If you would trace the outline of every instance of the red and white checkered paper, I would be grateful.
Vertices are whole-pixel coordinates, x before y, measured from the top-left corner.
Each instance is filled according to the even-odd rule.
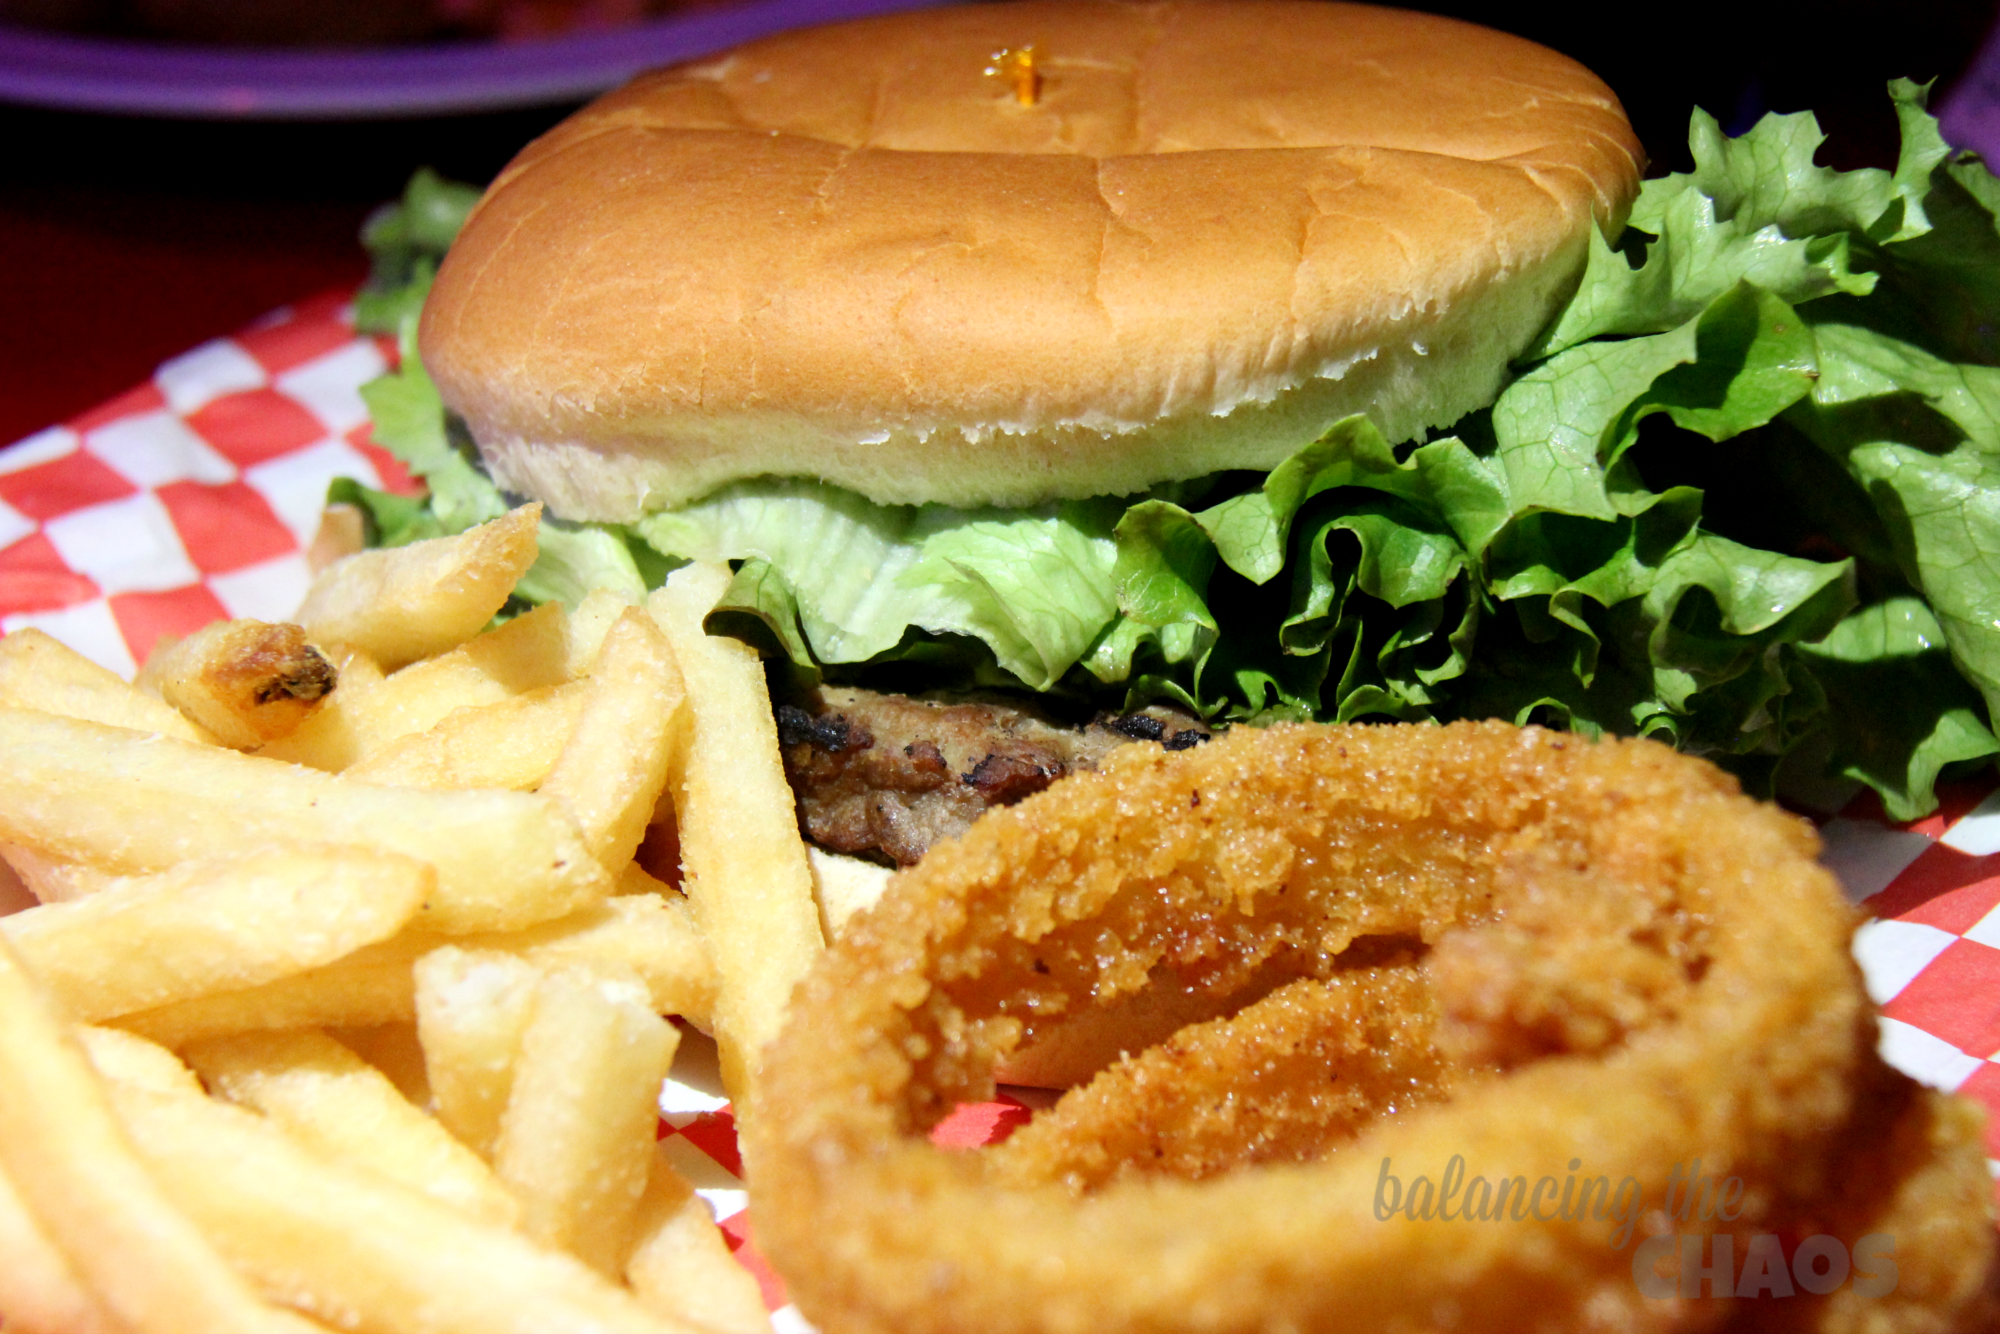
[[[301,551],[315,533],[329,480],[341,475],[408,490],[408,474],[372,442],[359,386],[385,369],[392,349],[382,340],[355,337],[343,294],[330,294],[278,312],[232,338],[216,340],[162,365],[151,381],[76,419],[0,450],[0,634],[33,625],[129,676],[161,634],[183,634],[221,616],[285,619],[296,609],[309,579]]]
[[[128,676],[162,634],[183,634],[218,617],[288,618],[309,582],[302,551],[316,531],[328,482],[339,475],[395,490],[414,489],[406,471],[372,441],[359,386],[389,366],[390,343],[354,333],[347,293],[330,293],[278,311],[231,338],[215,340],[161,366],[151,381],[82,416],[0,450],[0,634],[32,625]],[[1989,1162],[2000,1173],[2000,790],[1986,781],[1945,790],[1941,811],[1910,826],[1892,826],[1865,794],[1825,813],[1826,861],[1873,916],[1854,945],[1874,998],[1882,1007],[1882,1049],[1892,1062],[1927,1084],[1966,1093],[1990,1109]],[[713,1204],[741,1258],[758,1275],[782,1328],[805,1329],[747,1239],[733,1120],[693,1040],[662,1100],[662,1128],[679,1166]],[[1002,1137],[1028,1114],[1018,1103],[962,1108],[938,1133],[940,1141],[970,1146]]]

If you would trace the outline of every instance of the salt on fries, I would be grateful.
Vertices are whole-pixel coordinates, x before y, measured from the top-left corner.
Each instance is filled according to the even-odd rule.
[[[757,1288],[655,1138],[657,1092],[683,1035],[663,1014],[714,1032],[739,1107],[753,1097],[760,1050],[822,937],[756,660],[699,630],[723,572],[690,566],[642,608],[605,593],[488,626],[534,555],[534,506],[456,537],[347,558],[322,571],[294,626],[226,621],[166,647],[131,684],[33,630],[0,639],[0,858],[39,903],[0,922],[0,1328],[70,1332],[352,1329],[400,1334],[572,1330],[732,1334],[769,1328]],[[634,859],[682,847],[690,896],[659,879],[678,870]]]

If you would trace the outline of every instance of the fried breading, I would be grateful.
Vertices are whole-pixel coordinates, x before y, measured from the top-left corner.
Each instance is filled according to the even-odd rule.
[[[1980,1319],[1996,1241],[1976,1119],[1883,1066],[1848,940],[1855,922],[1803,821],[1745,798],[1720,770],[1649,742],[1601,741],[1495,724],[1245,729],[1180,756],[1138,747],[978,824],[900,876],[802,986],[765,1069],[775,1114],[751,1126],[747,1159],[761,1241],[805,1314],[833,1334],[861,1331],[1267,1331],[1275,1329],[1652,1330],[1714,1327],[1731,1305],[1642,1291],[1641,1269],[1676,1239],[1708,1247],[1832,1228],[1845,1247],[1893,1225],[1898,1259],[1922,1240],[1889,1297],[1797,1292],[1784,1317],[1797,1329],[1932,1330]],[[1361,941],[1402,941],[1378,978],[1386,1015],[1283,991],[1098,1076],[1105,1088],[1145,1093],[1136,1130],[1095,1115],[1089,1087],[996,1151],[950,1152],[924,1134],[957,1103],[989,1097],[996,1058],[1064,1017],[1139,991],[1166,969],[1183,987],[1230,999],[1280,965],[1320,986]],[[1303,1085],[1371,1069],[1406,1071],[1413,1098],[1365,1092],[1346,1125]],[[1682,1209],[1692,1175],[1721,1186],[1730,1215]]]

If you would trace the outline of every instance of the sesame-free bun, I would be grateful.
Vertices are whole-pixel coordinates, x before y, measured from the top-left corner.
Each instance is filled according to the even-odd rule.
[[[1228,468],[1270,468],[1343,415],[1367,411],[1393,441],[1448,423],[1495,396],[1506,367],[1574,286],[1593,222],[1620,224],[1638,184],[1641,152],[1613,94],[1577,63],[1526,41],[1444,18],[1316,0],[1030,1],[935,9],[783,35],[643,78],[593,104],[527,148],[489,189],[443,266],[423,317],[421,351],[448,404],[466,418],[497,480],[568,517],[626,521],[759,474],[821,478],[883,502],[1015,505],[1143,488]],[[1000,50],[1032,47],[1041,84],[1032,106],[987,70]]]

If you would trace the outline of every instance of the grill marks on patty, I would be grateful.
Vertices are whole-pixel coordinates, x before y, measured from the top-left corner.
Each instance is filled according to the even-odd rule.
[[[1160,706],[1124,716],[1101,716],[1083,727],[1067,726],[1021,704],[986,699],[940,702],[845,687],[826,687],[775,710],[787,776],[797,797],[801,828],[810,840],[832,851],[879,857],[903,866],[914,864],[933,842],[960,834],[989,807],[1017,802],[1073,771],[1093,769],[1113,747],[1135,741],[1155,741],[1177,750],[1208,740],[1209,730],[1192,717]]]

